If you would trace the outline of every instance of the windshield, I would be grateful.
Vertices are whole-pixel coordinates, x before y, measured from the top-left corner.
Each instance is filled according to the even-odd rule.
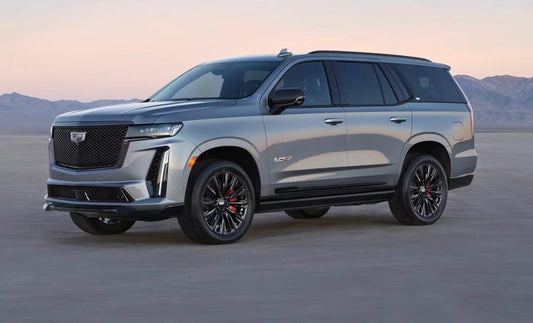
[[[263,62],[255,61],[240,62],[214,63],[200,65],[190,70],[179,77],[153,96],[150,101],[169,101],[203,99],[239,99],[249,96],[255,92],[265,79],[280,62],[274,61]]]

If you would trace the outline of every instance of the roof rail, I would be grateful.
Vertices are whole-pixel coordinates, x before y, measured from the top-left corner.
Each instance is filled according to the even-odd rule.
[[[432,62],[428,59],[418,57],[401,55],[391,54],[376,53],[364,52],[346,51],[334,50],[317,50],[315,51],[310,52],[307,54],[351,54],[368,55],[377,56],[390,57],[403,58],[421,60],[429,62]]]

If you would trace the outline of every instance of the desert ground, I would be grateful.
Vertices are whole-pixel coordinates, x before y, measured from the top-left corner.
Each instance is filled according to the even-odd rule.
[[[478,168],[473,186],[450,192],[447,209],[439,222],[432,226],[411,227],[398,224],[389,212],[387,204],[332,208],[324,218],[316,220],[295,220],[282,213],[257,214],[246,237],[234,245],[204,246],[191,243],[180,230],[175,218],[155,223],[138,223],[128,232],[120,236],[94,237],[79,231],[65,213],[45,212],[41,209],[47,175],[47,136],[0,136],[0,322],[52,321],[131,322],[287,321],[292,322],[316,321],[439,322],[532,322],[533,312],[533,133],[481,133],[477,136]]]

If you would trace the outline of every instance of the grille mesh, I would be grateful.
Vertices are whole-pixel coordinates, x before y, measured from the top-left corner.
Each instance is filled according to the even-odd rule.
[[[53,127],[54,156],[57,165],[72,168],[95,168],[116,167],[118,163],[121,153],[122,145],[127,132],[127,126],[97,126],[93,127]],[[71,141],[71,132],[86,132],[85,140],[77,144]]]
[[[52,198],[72,200],[102,202],[130,202],[133,200],[123,188],[117,187],[80,186],[58,185],[48,185],[48,196]]]

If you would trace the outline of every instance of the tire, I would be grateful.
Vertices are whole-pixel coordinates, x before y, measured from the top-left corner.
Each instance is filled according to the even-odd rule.
[[[316,207],[314,208],[310,208],[291,210],[285,211],[285,213],[293,218],[298,219],[314,219],[319,218],[323,216],[328,212],[329,208],[330,207]]]
[[[112,219],[106,218],[97,218],[87,217],[79,213],[71,212],[70,214],[71,218],[75,225],[83,231],[90,234],[97,235],[107,235],[120,234],[125,232],[131,228],[135,223],[135,221],[121,220]]]
[[[246,172],[237,164],[229,161],[217,160],[206,160],[196,166],[192,173],[187,195],[186,212],[178,217],[179,225],[187,237],[196,242],[204,244],[223,244],[232,243],[242,238],[252,223],[255,207],[255,194],[251,180]]]
[[[417,155],[410,160],[400,179],[396,193],[389,201],[389,206],[392,213],[398,222],[408,225],[427,225],[435,223],[442,215],[446,206],[448,190],[448,184],[446,173],[442,165],[433,156],[427,155]]]

